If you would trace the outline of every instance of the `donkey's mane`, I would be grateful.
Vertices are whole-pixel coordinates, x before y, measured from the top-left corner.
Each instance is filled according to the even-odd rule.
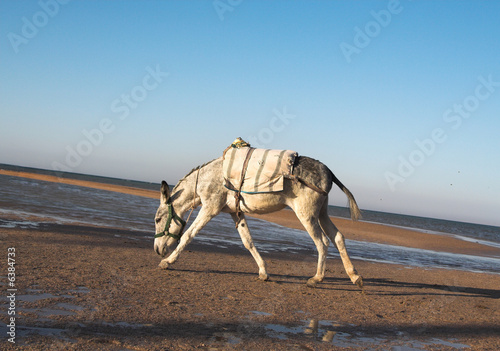
[[[188,177],[193,173],[196,171],[217,160],[219,158],[215,159],[214,159],[203,164],[194,168],[187,174],[181,179],[178,182],[173,189],[172,193],[173,192],[174,194],[176,190],[179,185]]]

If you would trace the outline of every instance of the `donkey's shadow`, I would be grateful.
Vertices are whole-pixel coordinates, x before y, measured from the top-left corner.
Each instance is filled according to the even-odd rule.
[[[371,287],[374,293],[381,295],[393,296],[414,295],[433,295],[461,297],[475,297],[496,299],[500,299],[500,290],[496,289],[490,289],[452,285],[434,284],[405,282],[382,278],[369,278],[364,280],[367,287]],[[411,291],[406,290],[411,289]]]
[[[385,278],[364,278],[365,286],[363,292],[368,295],[391,296],[438,296],[461,297],[474,297],[483,298],[500,299],[500,290],[496,289],[489,289],[473,287],[450,285],[404,282],[406,281],[397,281]],[[348,277],[326,277],[322,283],[318,284],[315,289],[324,290],[347,291],[362,291],[349,281]],[[310,276],[289,274],[271,274],[268,282],[262,282],[263,289],[269,282],[278,284],[305,285]],[[195,273],[208,273],[212,274],[248,276],[250,280],[254,277],[257,281],[257,276],[255,272],[245,272],[234,270],[206,269],[199,270],[195,269],[179,268],[172,268],[172,271]]]

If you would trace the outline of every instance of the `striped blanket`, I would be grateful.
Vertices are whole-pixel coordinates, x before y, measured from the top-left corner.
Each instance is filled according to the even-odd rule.
[[[283,179],[287,176],[291,176],[295,159],[297,155],[296,151],[286,150],[257,149],[249,147],[229,148],[224,156],[223,165],[223,172],[225,181],[225,185],[228,189],[245,193],[266,193],[283,191]],[[249,156],[246,167],[245,166],[245,161]]]

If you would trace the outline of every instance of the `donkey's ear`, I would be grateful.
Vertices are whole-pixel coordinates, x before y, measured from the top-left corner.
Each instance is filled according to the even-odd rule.
[[[168,200],[170,196],[170,189],[168,185],[165,181],[162,181],[161,186],[161,199],[160,197],[161,203],[167,203]]]

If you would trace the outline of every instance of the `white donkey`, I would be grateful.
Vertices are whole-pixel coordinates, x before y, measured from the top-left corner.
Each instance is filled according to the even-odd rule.
[[[166,269],[177,260],[180,254],[199,232],[210,220],[221,212],[230,213],[235,222],[243,243],[253,256],[259,268],[259,280],[269,280],[265,263],[254,245],[244,213],[255,214],[269,213],[280,210],[288,206],[293,210],[315,243],[318,253],[318,263],[316,275],[308,280],[307,285],[313,287],[324,279],[327,249],[329,244],[328,238],[334,243],[339,251],[345,270],[352,282],[362,288],[363,280],[354,267],[345,248],[344,236],[331,221],[328,215],[328,194],[334,182],[345,193],[349,200],[352,220],[357,220],[360,215],[360,211],[352,194],[323,163],[308,157],[298,156],[295,160],[293,171],[294,179],[284,179],[284,191],[274,193],[252,194],[241,193],[240,204],[236,203],[235,192],[224,187],[222,156],[194,169],[176,184],[171,193],[167,183],[163,180],[161,188],[161,201],[155,217],[156,229],[154,244],[155,252],[165,258],[160,262],[159,268]],[[183,218],[188,210],[202,205],[198,215],[183,235],[186,223]],[[238,204],[242,213],[236,213]]]

